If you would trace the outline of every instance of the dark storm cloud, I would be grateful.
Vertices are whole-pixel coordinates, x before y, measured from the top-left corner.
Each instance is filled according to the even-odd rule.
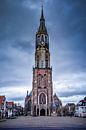
[[[51,50],[53,45],[53,54],[52,59],[53,65],[58,72],[60,74],[64,72],[65,73],[79,71],[86,71],[86,62],[85,58],[86,52],[86,36],[85,38],[86,32],[86,1],[84,0],[80,1],[82,0],[62,0],[61,1],[57,0],[58,1],[53,1],[53,2],[55,9],[50,10],[51,16],[49,15],[49,19],[51,23],[51,25],[49,28],[49,31],[51,26],[52,26],[52,31],[50,31],[51,36]],[[54,64],[54,58],[58,64]],[[52,16],[53,16],[52,20],[51,17]],[[60,63],[62,64],[59,64]],[[56,76],[56,73],[55,74]]]
[[[36,17],[34,12],[35,11],[30,9],[30,7],[29,5],[27,9],[24,4],[23,5],[24,0],[14,0],[16,1],[10,0],[1,0],[0,3],[0,86],[11,86],[18,85],[18,86],[22,85],[26,85],[27,83],[28,74],[27,74],[29,70],[25,69],[27,66],[31,67],[32,70],[32,65],[28,65],[30,60],[31,60],[30,57],[34,48],[34,41],[33,39],[34,35],[33,31],[34,29],[34,19],[36,19]],[[33,33],[33,35],[31,34]],[[27,76],[25,76],[26,74]],[[26,53],[28,54],[25,54]]]
[[[0,88],[4,86],[5,87],[6,87],[10,86],[8,87],[12,86],[16,86],[27,85],[27,80],[23,79],[19,80],[15,79],[13,80],[7,81],[9,80],[5,81],[7,80],[1,81],[0,82]]]
[[[57,94],[61,97],[68,97],[73,96],[82,95],[82,96],[86,95],[86,89],[85,91],[83,90],[79,91],[74,91],[70,92],[70,91],[59,93]]]
[[[13,39],[19,38],[18,39],[22,37],[22,38],[27,37],[30,39],[30,38],[33,39],[31,36],[31,33],[33,33],[34,27],[34,19],[36,19],[35,12],[35,10],[31,10],[28,6],[28,8],[25,8],[25,6],[23,4],[24,1],[16,0],[15,1],[11,0],[3,0],[3,1],[1,0],[0,9],[0,33],[1,31],[0,35],[0,39],[2,40],[7,39],[5,40],[10,39],[10,40]],[[9,44],[8,42],[6,45]]]
[[[21,85],[31,86],[32,80],[31,73],[32,75],[32,67],[34,64],[34,58],[35,38],[35,34],[37,30],[38,24],[39,26],[40,13],[40,9],[41,1],[37,0],[0,0],[0,87],[4,87],[15,86],[23,86]],[[50,48],[51,58],[53,70],[53,78],[54,82],[58,81],[59,79],[64,84],[66,79],[67,81],[72,78],[72,82],[78,82],[82,80],[82,77],[84,83],[86,82],[86,78],[82,75],[86,74],[86,0],[44,0],[44,12],[46,23],[47,28],[49,33],[50,41]],[[68,88],[68,91],[64,92],[63,91],[59,93],[58,89],[58,85],[56,86],[57,88],[57,94],[58,94],[62,97],[77,95],[81,95],[85,94],[85,89],[81,83],[82,89],[83,90],[77,91],[77,87],[72,85],[74,89],[74,91],[70,91],[69,92],[70,88]],[[73,74],[77,76],[77,80],[73,78]],[[78,74],[80,74],[80,78],[79,79]]]
[[[33,53],[34,49],[34,47],[32,43],[31,45],[31,41],[15,41],[13,45],[13,47],[14,47],[22,51],[24,51],[30,54],[31,53]]]
[[[51,21],[53,21],[53,31],[55,31],[54,29],[58,30],[57,31],[59,30],[58,34],[56,34],[54,34],[58,36],[59,34],[60,36],[60,32],[61,32],[61,36],[69,37],[70,35],[70,37],[78,33],[83,34],[83,36],[85,36],[86,30],[85,26],[86,20],[86,1],[84,0],[80,1],[82,0],[64,0],[66,1],[62,0],[61,1],[59,0],[55,1],[57,0],[53,1],[53,5],[55,9],[49,10],[48,14],[50,11],[51,15],[51,16],[49,15],[50,22]],[[53,17],[53,18],[51,17],[52,15]]]

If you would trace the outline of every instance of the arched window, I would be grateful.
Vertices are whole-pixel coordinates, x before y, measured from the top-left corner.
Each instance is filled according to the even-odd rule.
[[[41,41],[45,42],[44,41],[44,36],[42,34],[41,39]]]
[[[48,87],[47,86],[47,78],[45,73],[44,78],[44,88]]]
[[[48,60],[46,60],[46,68],[48,68]]]
[[[46,104],[46,97],[44,93],[41,93],[39,97],[39,104]]]
[[[42,59],[41,64],[41,68],[45,67],[44,66],[44,63]]]
[[[40,36],[38,34],[37,39],[38,45],[40,42]]]
[[[47,43],[47,36],[45,34],[45,43]]]

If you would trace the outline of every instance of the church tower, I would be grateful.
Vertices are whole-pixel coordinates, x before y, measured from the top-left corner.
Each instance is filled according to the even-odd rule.
[[[35,52],[35,67],[33,69],[33,75],[32,92],[32,109],[31,111],[32,115],[37,116],[38,116],[47,115],[45,116],[51,115],[51,106],[53,98],[53,94],[52,79],[52,68],[50,66],[50,60],[49,43],[49,37],[46,26],[45,25],[45,20],[43,12],[43,5],[42,7],[40,20],[40,24],[36,34]]]

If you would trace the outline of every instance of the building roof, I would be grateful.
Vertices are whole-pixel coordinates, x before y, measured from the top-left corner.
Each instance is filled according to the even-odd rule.
[[[81,100],[78,102],[86,102],[86,100]]]
[[[4,104],[5,99],[6,99],[4,95],[0,95],[0,105]]]
[[[3,100],[0,100],[0,105],[1,105],[5,102]]]
[[[8,105],[14,105],[14,102],[7,102]]]
[[[65,105],[71,106],[72,105],[76,105],[73,103],[68,103]]]
[[[0,100],[4,100],[5,98],[5,96],[1,95],[0,98]]]

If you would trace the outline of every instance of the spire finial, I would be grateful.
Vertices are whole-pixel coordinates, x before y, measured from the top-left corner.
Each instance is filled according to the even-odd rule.
[[[27,97],[28,95],[28,89],[27,91]]]
[[[43,6],[43,0],[41,0],[42,8]]]
[[[45,20],[43,10],[43,3],[41,6],[41,14],[40,21],[40,25],[38,31],[39,32],[43,33],[43,32],[47,33],[47,30],[45,24]]]
[[[42,4],[41,9],[42,7],[41,14],[41,19],[44,19],[43,8],[43,0],[42,0]]]

